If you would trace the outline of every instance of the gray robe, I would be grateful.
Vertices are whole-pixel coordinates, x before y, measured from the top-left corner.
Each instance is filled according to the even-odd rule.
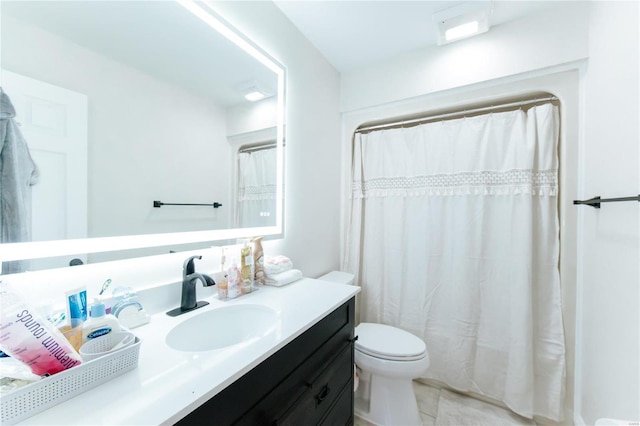
[[[38,182],[39,173],[36,165],[32,159],[26,142],[15,119],[16,112],[9,98],[0,86],[0,243],[26,242],[31,241],[31,187]],[[27,262],[2,262],[2,273],[5,274],[25,271]]]

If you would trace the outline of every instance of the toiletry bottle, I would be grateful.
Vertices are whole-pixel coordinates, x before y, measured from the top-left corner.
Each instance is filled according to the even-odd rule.
[[[116,317],[110,314],[106,314],[104,302],[103,303],[96,298],[90,309],[90,317],[83,324],[83,343],[89,340],[114,332],[120,331],[121,327]]]
[[[265,284],[266,279],[264,271],[264,253],[262,243],[263,236],[253,238],[251,241],[254,243],[254,285],[261,286]]]
[[[67,309],[66,314],[69,319],[71,328],[75,328],[81,326],[83,322],[87,320],[87,292],[86,287],[82,286],[82,287],[66,292]]]
[[[228,283],[227,274],[225,268],[226,258],[225,253],[225,249],[223,246],[221,256],[221,271],[220,275],[223,277],[217,280],[217,290],[219,299],[224,300],[228,298]]]
[[[220,300],[224,300],[228,298],[229,298],[228,283],[226,275],[224,277],[218,280],[217,285],[217,291],[218,297]]]
[[[242,288],[242,294],[246,294],[251,292],[253,285],[254,268],[253,267],[253,256],[251,246],[247,243],[250,241],[245,239],[243,243],[243,247],[241,249],[241,266]]]
[[[227,272],[228,298],[232,299],[240,295],[241,280],[240,271],[237,266],[236,259],[232,259],[232,263]]]

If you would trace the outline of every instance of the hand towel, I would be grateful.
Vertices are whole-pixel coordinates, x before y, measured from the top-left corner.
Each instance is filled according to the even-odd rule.
[[[265,256],[263,267],[264,267],[264,272],[267,277],[293,269],[292,261],[288,257],[281,255],[273,257]]]
[[[290,269],[290,270],[269,276],[266,277],[265,285],[278,286],[282,286],[291,283],[300,279],[304,276],[301,271],[296,269]]]

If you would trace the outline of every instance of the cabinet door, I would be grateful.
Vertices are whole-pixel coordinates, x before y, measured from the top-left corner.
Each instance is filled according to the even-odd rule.
[[[281,419],[276,423],[280,426],[293,426],[318,424],[338,400],[344,387],[348,384],[352,382],[353,371],[352,356],[352,343],[348,342],[338,354],[333,359],[327,367],[318,374],[316,378],[307,385],[306,391],[301,397]]]
[[[281,422],[292,409],[300,405],[299,401],[310,395],[319,393],[337,367],[342,366],[338,377],[344,380],[353,380],[352,346],[351,337],[353,330],[352,325],[347,324],[339,329],[331,338],[313,352],[310,357],[287,377],[255,406],[244,415],[236,424],[244,426],[263,425]],[[320,408],[326,411],[337,395],[336,391],[342,385],[331,383],[332,391],[325,397],[331,401],[325,401]],[[322,417],[314,414],[312,422],[310,417],[313,412],[307,412],[303,425],[314,424]],[[322,379],[327,379],[323,383]]]
[[[336,402],[321,423],[322,426],[340,426],[353,425],[353,405],[354,401],[353,396],[353,383],[351,382],[344,386],[341,393],[338,397]]]

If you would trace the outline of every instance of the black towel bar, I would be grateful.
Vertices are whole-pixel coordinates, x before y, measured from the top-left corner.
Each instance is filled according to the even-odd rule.
[[[601,208],[601,203],[610,202],[635,201],[640,202],[640,195],[636,196],[616,198],[603,199],[599,196],[593,198],[588,200],[574,200],[573,203],[575,205],[589,205],[595,208]]]
[[[217,202],[215,202],[212,204],[194,204],[174,203],[164,203],[160,201],[153,201],[153,207],[158,208],[162,207],[164,205],[168,205],[189,206],[209,206],[214,208],[218,208],[222,206],[222,204]]]

